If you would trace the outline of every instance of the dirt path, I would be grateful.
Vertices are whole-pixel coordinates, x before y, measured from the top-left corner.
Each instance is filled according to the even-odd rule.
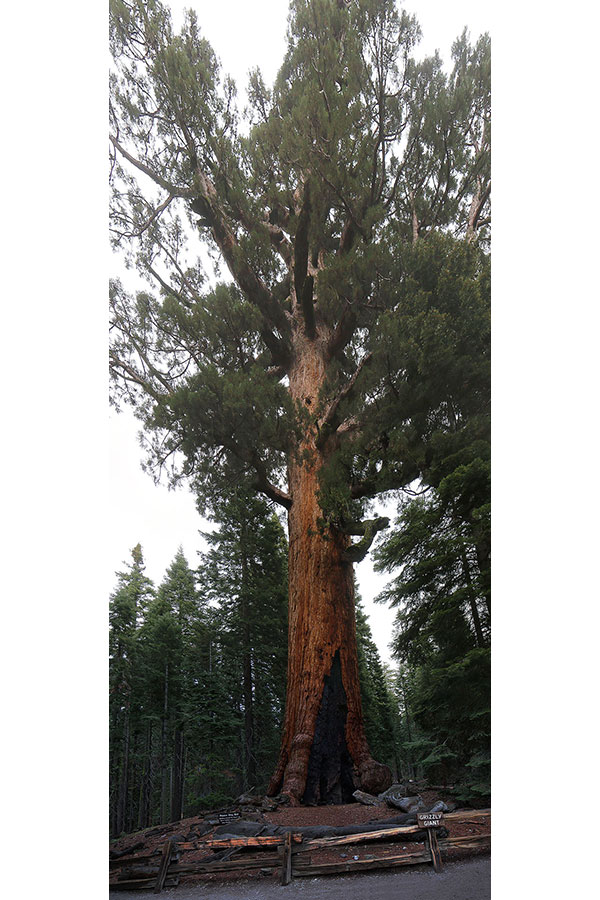
[[[491,895],[490,878],[491,869],[489,857],[445,864],[442,872],[437,874],[431,870],[376,872],[345,876],[297,879],[285,887],[266,880],[225,884],[208,883],[192,886],[183,886],[165,891],[160,895],[171,900],[268,900],[357,900],[416,900],[489,900]],[[110,891],[110,900],[131,900],[135,898],[148,897],[148,892],[132,892]]]

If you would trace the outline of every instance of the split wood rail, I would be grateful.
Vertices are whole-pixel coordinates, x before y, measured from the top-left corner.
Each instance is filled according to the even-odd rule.
[[[458,819],[463,823],[480,824],[489,819],[490,810],[469,813],[420,815],[417,825],[383,827],[377,830],[355,834],[304,840],[301,834],[289,832],[282,836],[233,837],[179,842],[168,840],[163,847],[161,855],[123,857],[110,863],[116,868],[109,888],[116,890],[152,890],[157,894],[165,887],[175,887],[181,876],[259,869],[266,875],[279,869],[281,885],[289,884],[292,878],[380,869],[419,864],[431,864],[438,873],[442,867],[442,852],[452,849],[469,850],[484,848],[490,844],[490,834],[437,838],[437,828]],[[389,856],[346,859],[342,861],[312,863],[310,853],[383,841],[391,843],[423,831],[428,835],[424,849],[408,850]],[[189,858],[200,851],[214,854],[200,859]]]

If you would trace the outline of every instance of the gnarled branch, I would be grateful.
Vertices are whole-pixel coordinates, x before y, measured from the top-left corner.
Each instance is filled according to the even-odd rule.
[[[377,533],[382,530],[388,527],[390,521],[388,517],[378,517],[373,519],[365,520],[361,522],[347,522],[341,530],[346,534],[357,535],[363,535],[362,540],[352,544],[347,548],[343,555],[344,561],[355,563],[361,561],[366,555],[370,548]]]

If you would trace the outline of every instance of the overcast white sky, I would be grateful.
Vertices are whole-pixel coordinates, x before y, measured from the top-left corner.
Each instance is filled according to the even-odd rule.
[[[183,488],[171,492],[163,485],[155,486],[149,476],[141,472],[137,422],[128,411],[118,416],[112,411],[110,417],[110,505],[113,512],[108,551],[107,591],[113,589],[115,581],[114,573],[129,556],[129,550],[138,542],[142,543],[148,575],[159,584],[178,547],[182,546],[190,565],[196,566],[198,551],[205,549],[205,543],[197,532],[211,528],[196,513],[193,496]],[[258,0],[252,4],[244,0],[231,0],[217,4],[209,0],[196,0],[194,7],[198,14],[201,29],[221,60],[224,70],[235,77],[241,104],[248,71],[256,65],[260,66],[266,81],[270,84],[276,75],[285,50],[287,3],[282,0]],[[462,0],[451,3],[422,0],[418,4],[413,0],[404,6],[409,12],[416,12],[423,31],[423,39],[418,52],[424,55],[438,49],[445,60],[449,60],[452,42],[467,25],[473,38],[491,29],[489,6]],[[356,569],[360,589],[368,614],[374,638],[383,660],[392,662],[388,647],[395,615],[393,610],[372,601],[386,584],[387,578],[374,573],[369,556]],[[191,4],[185,0],[174,0],[170,3],[176,24],[181,22],[184,9]]]

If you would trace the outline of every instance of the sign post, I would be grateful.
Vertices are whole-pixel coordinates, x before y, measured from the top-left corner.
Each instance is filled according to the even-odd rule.
[[[427,828],[427,833],[429,848],[434,869],[437,873],[442,870],[442,860],[435,829],[440,828],[443,818],[443,813],[418,813],[417,818],[418,824]]]

